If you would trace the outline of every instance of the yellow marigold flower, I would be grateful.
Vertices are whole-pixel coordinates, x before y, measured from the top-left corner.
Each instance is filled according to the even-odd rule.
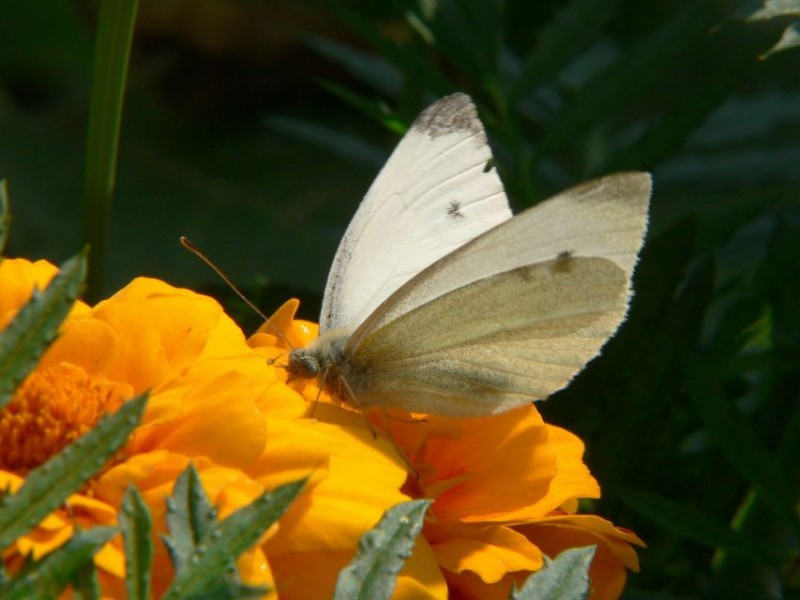
[[[543,566],[543,554],[553,557],[563,550],[597,543],[598,549],[590,572],[594,598],[618,598],[625,583],[626,569],[638,570],[638,562],[631,544],[643,545],[634,534],[593,515],[575,515],[579,498],[598,498],[601,489],[582,461],[584,446],[576,436],[562,429],[544,423],[533,405],[490,417],[462,419],[392,413],[387,421],[383,415],[369,415],[376,425],[385,428],[413,466],[403,488],[410,497],[434,499],[413,558],[433,555],[453,597],[506,598],[513,583],[520,582]],[[297,304],[290,301],[249,342],[273,359],[286,351],[282,341],[269,332],[284,331],[292,346],[305,346],[318,334],[315,324],[292,320]],[[300,381],[291,383],[311,401],[322,399],[314,414],[320,419],[336,421],[349,413],[332,407],[314,384]]]
[[[285,375],[248,346],[241,331],[214,300],[152,279],[139,278],[109,299],[91,307],[76,302],[56,341],[0,414],[0,488],[18,489],[27,474],[94,425],[102,415],[138,393],[150,390],[150,400],[142,422],[119,454],[78,493],[2,554],[5,566],[13,574],[30,554],[36,559],[65,543],[76,528],[116,524],[121,499],[127,486],[135,483],[152,513],[156,555],[153,568],[153,591],[158,598],[174,576],[160,535],[166,533],[165,502],[178,476],[191,461],[222,519],[260,494],[281,484],[311,476],[305,491],[286,516],[262,536],[262,544],[246,553],[237,564],[246,583],[267,585],[287,597],[329,597],[338,571],[354,555],[360,535],[376,524],[386,509],[409,498],[401,489],[406,478],[405,464],[388,441],[375,441],[362,416],[344,410],[336,423],[304,418],[309,403],[284,383]],[[0,264],[0,316],[5,326],[37,287],[44,287],[57,271],[51,264],[7,259]],[[94,557],[104,597],[123,598],[125,562],[119,535]],[[401,589],[436,589],[436,582],[429,582],[431,561],[416,559],[408,564]],[[307,569],[310,560],[325,577],[308,582]],[[440,590],[444,589],[443,579],[435,568]],[[310,585],[315,594],[304,595]]]

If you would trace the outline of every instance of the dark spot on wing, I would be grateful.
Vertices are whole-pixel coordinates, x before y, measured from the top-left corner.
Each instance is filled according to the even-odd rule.
[[[553,267],[554,271],[565,272],[569,271],[572,267],[574,261],[572,260],[574,252],[571,250],[563,250],[558,253]]]
[[[481,141],[485,142],[485,135],[474,105],[468,95],[462,93],[458,93],[444,97],[427,108],[420,114],[412,124],[411,128],[432,138],[438,137],[460,131],[466,131],[478,136]]]
[[[495,162],[494,157],[490,157],[486,162],[483,169],[483,172],[486,173],[490,172],[491,170],[495,168]]]
[[[452,218],[464,218],[465,216],[461,211],[461,203],[457,201],[450,201],[447,211],[448,216]]]

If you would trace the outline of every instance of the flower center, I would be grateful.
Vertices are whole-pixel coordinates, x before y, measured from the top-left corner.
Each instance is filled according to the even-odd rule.
[[[81,367],[67,363],[60,363],[49,367],[35,370],[16,391],[12,400],[4,409],[0,409],[0,468],[22,475],[45,462],[95,425],[104,414],[115,411],[132,394],[129,386],[92,378]]]

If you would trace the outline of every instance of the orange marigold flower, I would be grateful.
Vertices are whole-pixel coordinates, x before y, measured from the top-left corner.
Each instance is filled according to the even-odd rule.
[[[283,597],[329,597],[338,569],[354,555],[360,536],[378,521],[386,509],[409,498],[402,490],[407,468],[389,442],[375,440],[361,415],[348,413],[335,423],[304,418],[309,404],[285,383],[283,373],[248,346],[241,331],[213,299],[151,279],[139,278],[110,298],[93,307],[77,302],[63,325],[59,337],[0,414],[0,488],[18,489],[27,474],[97,423],[100,417],[135,395],[150,389],[150,399],[144,418],[120,453],[83,489],[2,554],[6,569],[16,573],[28,555],[38,558],[65,543],[76,528],[116,524],[121,499],[127,486],[135,483],[152,512],[156,555],[153,568],[153,591],[158,598],[174,576],[160,535],[166,532],[165,501],[178,475],[192,462],[221,519],[276,485],[311,476],[306,489],[282,520],[263,535],[261,544],[241,557],[237,565],[245,582],[277,588]],[[44,287],[57,271],[48,263],[6,259],[0,265],[0,318],[4,327],[30,297],[34,287]],[[119,535],[94,556],[104,597],[123,598],[125,562]],[[407,567],[405,589],[425,588],[431,576],[429,562],[416,560]],[[306,596],[307,566],[309,560],[330,577]]]
[[[563,429],[546,424],[533,405],[490,417],[463,419],[397,413],[369,415],[376,426],[384,428],[412,466],[403,489],[410,497],[434,499],[413,557],[434,556],[452,597],[507,598],[511,587],[542,567],[544,555],[553,557],[565,549],[596,544],[598,549],[590,571],[594,599],[616,598],[622,593],[627,569],[638,570],[638,562],[631,544],[643,545],[635,535],[596,516],[575,514],[579,498],[599,498],[600,488],[582,461],[584,448],[580,439]],[[279,357],[287,348],[273,332],[282,331],[292,346],[305,346],[318,334],[315,324],[292,320],[298,303],[289,301],[249,342],[269,357]],[[312,401],[322,400],[314,413],[318,419],[337,422],[350,413],[333,407],[313,383],[297,381],[290,384]]]

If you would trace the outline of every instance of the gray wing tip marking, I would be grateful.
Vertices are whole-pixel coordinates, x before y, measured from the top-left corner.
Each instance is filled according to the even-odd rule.
[[[465,131],[478,136],[481,142],[485,141],[485,136],[483,128],[478,116],[476,108],[469,96],[462,93],[456,93],[442,98],[424,110],[413,122],[411,128],[419,133],[423,133],[433,138],[461,131]]]

